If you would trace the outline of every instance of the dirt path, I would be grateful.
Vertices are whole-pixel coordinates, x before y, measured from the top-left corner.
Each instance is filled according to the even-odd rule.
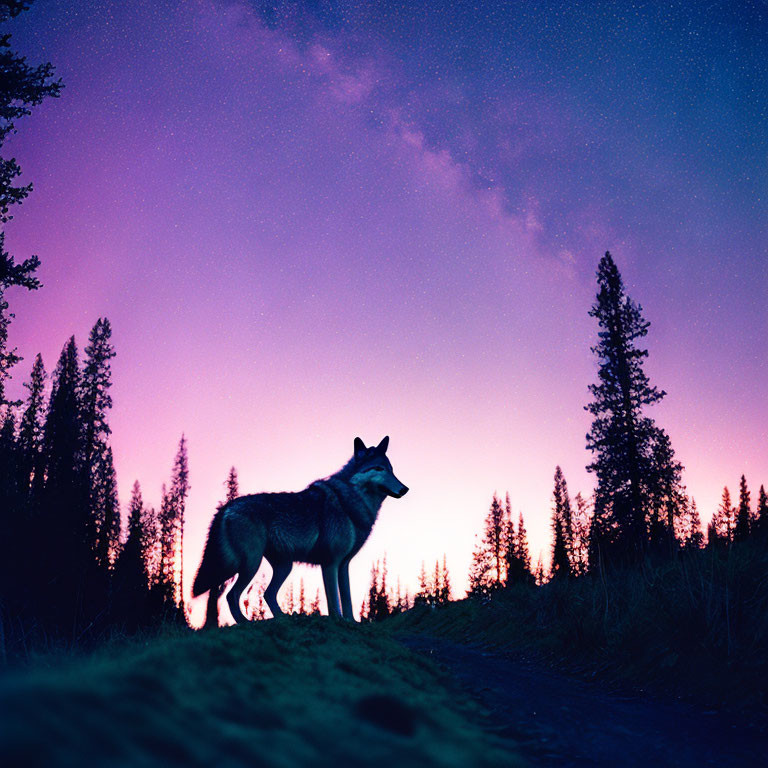
[[[494,728],[517,742],[520,751],[533,766],[582,767],[673,767],[716,766],[720,768],[766,768],[768,764],[768,733],[745,729],[724,714],[695,708],[682,703],[624,696],[555,672],[536,664],[433,638],[411,637],[404,642],[414,650],[427,654],[442,666],[490,712]]]

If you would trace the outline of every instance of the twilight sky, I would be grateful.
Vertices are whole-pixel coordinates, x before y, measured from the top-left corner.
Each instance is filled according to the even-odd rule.
[[[189,439],[191,474],[186,563],[191,576],[229,466],[238,467],[242,492],[293,490],[334,471],[349,458],[355,434],[369,443],[391,435],[390,459],[409,496],[385,502],[377,528],[352,567],[354,597],[361,603],[371,562],[387,552],[390,570],[413,589],[422,559],[429,563],[446,553],[455,586],[463,590],[473,544],[493,492],[510,490],[514,509],[525,513],[534,556],[547,549],[554,465],[562,465],[572,494],[592,490],[585,449],[587,386],[594,378],[594,271],[604,250],[612,250],[629,290],[650,321],[648,372],[669,397],[650,412],[669,433],[706,522],[725,483],[734,490],[743,471],[754,492],[768,480],[768,9],[766,2],[462,2],[257,2],[246,0],[40,0],[10,25],[16,47],[33,61],[52,60],[66,86],[61,98],[39,107],[7,145],[36,189],[7,228],[7,243],[17,257],[38,253],[44,288],[35,294],[12,293],[12,339],[26,359],[15,371],[17,392],[39,350],[50,372],[66,339],[74,332],[81,348],[95,319],[106,314],[115,328],[113,439],[122,501],[138,477],[146,500],[156,505],[182,431]]]

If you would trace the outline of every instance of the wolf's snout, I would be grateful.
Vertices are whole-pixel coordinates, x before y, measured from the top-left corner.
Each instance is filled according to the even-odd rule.
[[[396,498],[401,498],[409,491],[408,487],[403,485],[399,493],[397,494]]]

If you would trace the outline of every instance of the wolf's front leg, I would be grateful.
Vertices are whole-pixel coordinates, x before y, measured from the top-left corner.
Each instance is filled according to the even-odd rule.
[[[339,567],[338,576],[341,605],[343,616],[346,620],[356,622],[353,612],[351,597],[349,574],[349,560],[345,560]]]
[[[337,563],[329,566],[322,566],[322,571],[323,581],[327,600],[329,616],[341,617],[341,610],[339,598],[338,567]]]

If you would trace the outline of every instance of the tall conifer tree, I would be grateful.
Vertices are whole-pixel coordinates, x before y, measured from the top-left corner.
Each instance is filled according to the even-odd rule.
[[[41,616],[51,620],[45,625],[48,632],[79,626],[83,620],[87,577],[93,561],[94,543],[87,505],[88,489],[83,482],[83,432],[80,402],[80,373],[77,348],[72,336],[63,349],[53,376],[53,384],[45,424],[43,442],[46,478],[41,505],[40,547],[36,551],[41,561],[34,578],[39,579],[35,589]]]
[[[597,319],[600,330],[598,344],[591,349],[599,359],[598,383],[589,386],[594,400],[585,407],[594,418],[587,440],[587,447],[595,456],[587,469],[597,475],[593,529],[595,544],[592,551],[617,562],[635,560],[643,551],[648,540],[646,517],[649,513],[651,487],[661,484],[660,473],[668,470],[654,465],[654,446],[664,440],[663,433],[643,411],[645,407],[659,402],[666,394],[651,384],[643,369],[643,362],[648,353],[637,344],[647,335],[649,324],[642,316],[640,307],[627,296],[621,276],[610,253],[606,253],[599,265],[597,275],[599,290],[590,314]]]
[[[573,574],[571,562],[573,545],[572,524],[572,516],[567,486],[561,469],[558,465],[555,471],[553,496],[554,504],[552,516],[553,544],[551,567],[551,577],[567,577]]]
[[[734,529],[734,540],[743,541],[749,536],[751,519],[750,496],[745,476],[743,474],[740,479],[739,500]]]
[[[31,114],[31,108],[40,104],[45,98],[58,96],[62,86],[60,81],[53,81],[53,66],[49,63],[31,67],[24,57],[18,55],[11,49],[10,34],[0,34],[0,148],[16,129],[16,122],[23,117]],[[39,266],[38,256],[32,256],[18,263],[5,247],[5,233],[0,231],[0,406],[6,404],[5,387],[11,369],[20,359],[15,349],[8,346],[8,329],[12,316],[6,296],[8,289],[16,287],[32,290],[39,288],[40,283],[35,274]],[[12,206],[22,203],[32,189],[32,184],[17,184],[22,171],[14,158],[6,159],[0,157],[0,224],[6,224],[12,217],[9,211]],[[0,5],[0,23],[16,16],[28,7],[29,3],[15,0],[4,0]]]
[[[226,483],[226,503],[235,500],[239,495],[239,489],[238,476],[236,468],[232,466],[229,472]]]
[[[758,535],[762,537],[768,536],[768,496],[763,485],[761,485],[759,491],[758,503],[756,513],[756,522],[755,524]]]
[[[143,541],[145,534],[144,528],[145,512],[139,483],[137,480],[133,486],[128,511],[128,520],[127,537],[115,565],[115,575],[117,598],[116,603],[119,614],[116,618],[118,622],[130,628],[140,627],[146,621],[148,586]]]
[[[45,372],[42,356],[37,354],[30,377],[30,381],[24,384],[29,392],[21,419],[19,431],[20,467],[20,479],[22,487],[29,493],[35,488],[39,491],[42,485],[43,475],[42,459],[43,455],[43,442],[45,410]]]
[[[730,543],[733,539],[735,524],[735,509],[732,504],[730,492],[726,485],[723,490],[721,502],[708,527],[708,544],[713,545],[720,543]]]

